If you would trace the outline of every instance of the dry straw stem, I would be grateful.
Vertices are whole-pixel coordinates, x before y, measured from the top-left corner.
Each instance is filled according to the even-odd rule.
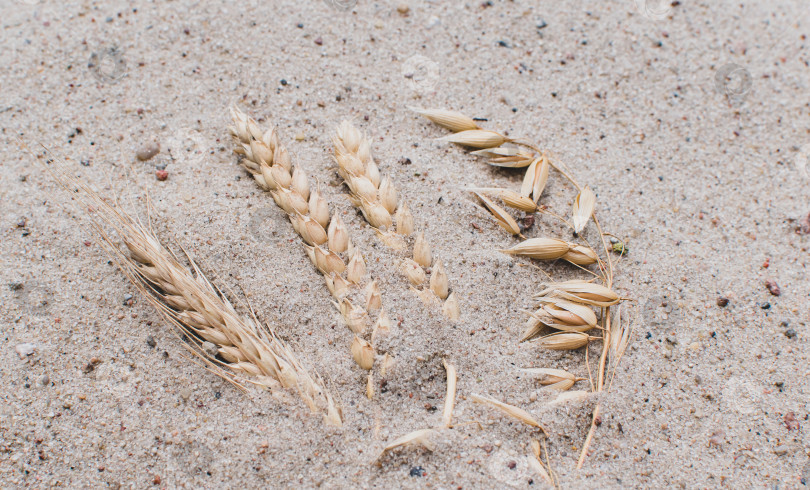
[[[455,403],[457,384],[457,373],[456,368],[445,359],[442,361],[447,375],[447,394],[443,414],[444,427],[450,427],[452,424],[452,416]]]
[[[473,394],[469,397],[474,401],[481,404],[487,405],[498,410],[503,413],[533,427],[539,428],[543,433],[547,435],[545,429],[526,411],[518,407],[511,405],[486,397],[475,394]]]
[[[53,163],[46,168],[60,185],[78,199],[101,243],[125,275],[166,319],[173,326],[190,341],[194,354],[202,358],[218,374],[229,380],[242,380],[269,389],[280,386],[295,389],[313,412],[325,411],[326,422],[339,426],[343,423],[340,411],[321,379],[308,371],[291,350],[268,325],[261,324],[256,318],[239,314],[221,291],[210,282],[188,253],[184,251],[190,267],[183,266],[177,257],[162,244],[151,227],[124,212],[116,205],[110,205],[94,191],[70,175],[60,164]],[[216,357],[201,347],[204,341],[216,346]],[[105,225],[114,229],[118,239],[108,234]],[[121,241],[129,252],[124,252],[120,247]]]

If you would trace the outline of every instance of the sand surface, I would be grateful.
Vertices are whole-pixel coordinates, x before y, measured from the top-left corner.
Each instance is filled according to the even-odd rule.
[[[1,242],[0,246],[0,487],[330,487],[540,487],[544,484],[528,465],[529,443],[539,432],[468,400],[470,394],[487,395],[528,410],[548,429],[551,463],[564,488],[748,487],[799,488],[810,478],[808,304],[808,204],[810,136],[809,14],[805,2],[602,2],[402,0],[408,14],[398,12],[399,2],[289,0],[225,2],[97,2],[4,0],[0,9]],[[408,106],[451,108],[488,120],[485,125],[546,147],[596,193],[603,229],[627,240],[631,253],[616,266],[616,289],[636,301],[637,326],[609,392],[577,402],[549,406],[555,395],[516,370],[522,366],[565,368],[587,378],[584,352],[549,352],[517,342],[532,295],[547,277],[498,251],[514,244],[464,190],[472,186],[520,187],[521,173],[494,169],[457,147],[434,140],[446,132],[407,111]],[[142,212],[144,191],[152,197],[159,236],[187,247],[220,285],[248,295],[253,308],[325,378],[343,406],[345,427],[327,427],[291,393],[250,391],[247,395],[188,359],[182,342],[106,257],[66,195],[20,146],[17,137],[35,149],[40,142],[65,159],[72,173],[133,211]],[[237,104],[264,124],[275,124],[288,147],[346,221],[382,290],[383,303],[398,325],[385,347],[398,359],[373,401],[365,398],[364,375],[347,353],[351,337],[286,217],[236,163],[227,129],[229,105]],[[396,267],[401,258],[382,245],[346,199],[330,157],[330,134],[343,118],[371,134],[380,170],[393,178],[446,269],[461,304],[461,320],[453,325],[413,296]],[[440,425],[446,382],[441,359],[452,361],[459,373],[458,427],[437,433],[434,452],[405,448],[372,465],[383,445],[412,430]],[[562,214],[570,213],[572,189],[553,171],[542,202]],[[574,469],[597,400],[605,411],[583,469]],[[571,236],[552,220],[540,217],[529,236]],[[588,275],[563,264],[538,264],[558,281]],[[148,162],[136,161],[135,152],[157,140],[162,150]],[[782,295],[771,295],[764,281],[775,280]],[[165,165],[169,179],[158,182],[154,170]],[[84,367],[93,357],[100,361],[90,373]]]

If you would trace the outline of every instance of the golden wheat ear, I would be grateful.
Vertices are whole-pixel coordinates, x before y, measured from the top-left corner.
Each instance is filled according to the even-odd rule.
[[[413,242],[410,254],[414,259],[403,257],[399,268],[412,287],[413,291],[428,305],[440,303],[445,317],[452,321],[459,321],[461,310],[457,296],[450,292],[449,279],[442,261],[433,259],[430,247],[421,231],[417,236],[414,217],[407,203],[401,198],[390,177],[381,175],[371,152],[371,140],[349,121],[344,121],[337,127],[333,138],[334,161],[338,164],[338,173],[343,179],[349,192],[349,199],[361,212],[368,222],[375,230],[380,241],[395,252],[406,251]],[[458,129],[478,127],[473,120],[460,114],[449,111],[429,111],[420,113],[445,127]]]
[[[260,323],[256,318],[239,314],[221,290],[215,287],[185,250],[188,266],[182,264],[176,255],[166,248],[150,226],[122,210],[117,203],[111,204],[84,183],[70,174],[65,163],[49,157],[42,166],[73,199],[101,245],[131,282],[177,331],[189,340],[189,347],[213,372],[236,384],[250,383],[267,389],[287,388],[296,390],[312,412],[323,413],[326,422],[338,426],[342,424],[342,413],[318,374],[311,374],[286,343],[281,340],[270,326]]]

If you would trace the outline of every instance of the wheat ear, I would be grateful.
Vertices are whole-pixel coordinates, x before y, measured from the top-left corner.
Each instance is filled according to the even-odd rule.
[[[342,423],[342,415],[322,380],[308,371],[291,350],[268,325],[263,325],[254,317],[241,316],[221,291],[212,284],[184,249],[190,267],[183,266],[177,257],[164,246],[151,228],[114,205],[109,204],[90,188],[70,175],[62,165],[49,160],[46,168],[59,184],[77,199],[88,216],[90,225],[98,235],[100,242],[126,276],[161,314],[190,341],[192,352],[204,359],[217,373],[229,380],[243,380],[268,389],[280,386],[297,390],[312,412],[325,412],[325,421],[339,427]],[[204,341],[213,344],[216,355],[201,347]],[[107,233],[104,225],[114,228],[117,238]],[[119,247],[122,241],[127,253]]]
[[[355,336],[351,344],[352,357],[361,368],[368,371],[372,370],[376,353],[373,346],[374,334],[381,324],[390,332],[388,320],[382,306],[381,294],[376,281],[368,282],[365,263],[360,251],[352,246],[347,227],[337,215],[330,215],[328,203],[317,186],[311,189],[308,177],[300,166],[293,167],[286,147],[282,144],[274,128],[262,131],[254,120],[235,107],[231,111],[233,125],[228,128],[237,145],[236,152],[244,157],[239,162],[253,177],[262,189],[269,192],[279,206],[287,213],[295,231],[301,236],[308,256],[324,278],[327,287],[336,300],[334,304]],[[370,336],[367,329],[371,323],[370,312],[380,312],[373,331]],[[370,372],[366,392],[370,399],[373,395]]]
[[[396,251],[405,251],[408,247],[408,241],[412,241],[411,258],[404,259],[400,268],[420,298],[427,304],[434,303],[437,297],[442,304],[442,310],[446,317],[454,321],[460,317],[460,309],[457,297],[449,288],[449,280],[442,262],[432,256],[431,249],[422,232],[416,234],[414,218],[406,202],[401,199],[393,182],[388,176],[382,175],[372,155],[370,139],[349,122],[344,120],[337,128],[333,138],[334,158],[338,165],[338,173],[343,179],[349,191],[349,198],[353,205],[360,210],[379,238],[385,245]],[[428,270],[431,277],[427,281]]]

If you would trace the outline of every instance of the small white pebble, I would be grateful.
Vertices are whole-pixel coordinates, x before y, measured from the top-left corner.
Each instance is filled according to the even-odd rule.
[[[16,346],[15,349],[21,359],[25,359],[28,356],[32,355],[36,349],[36,345],[32,343],[21,343]]]

